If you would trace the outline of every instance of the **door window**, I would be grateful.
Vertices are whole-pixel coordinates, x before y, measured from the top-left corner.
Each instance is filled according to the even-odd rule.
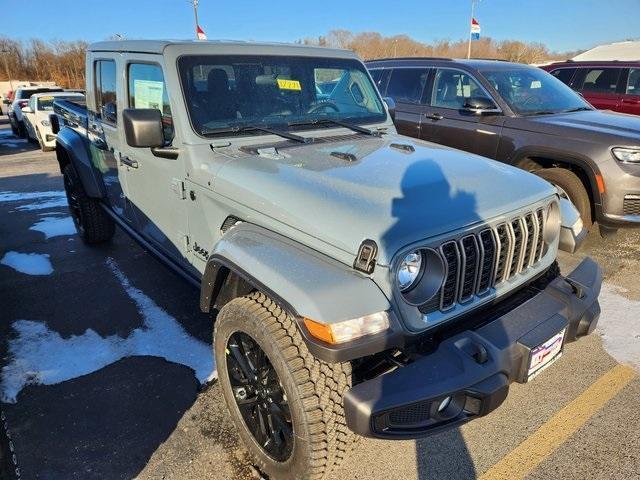
[[[174,133],[171,109],[163,74],[162,69],[158,64],[151,64],[131,63],[128,68],[128,84],[129,108],[153,108],[161,111],[164,136],[166,144],[172,141]]]
[[[591,68],[586,71],[581,89],[586,92],[603,93],[615,94],[621,69],[617,68]]]
[[[551,71],[550,73],[557,78],[567,85],[570,85],[573,76],[577,68],[561,68]]]
[[[629,72],[628,79],[625,92],[627,95],[631,95],[640,96],[640,69],[635,69],[631,68]]]
[[[466,99],[473,97],[477,97],[490,98],[476,80],[466,73],[461,71],[449,69],[439,69],[436,73],[432,98],[432,106],[436,107],[460,110],[464,108]]]
[[[96,90],[96,101],[97,109],[96,116],[106,122],[116,124],[117,120],[116,65],[114,60],[100,60],[95,62]]]
[[[387,87],[386,96],[393,98],[396,102],[417,103],[421,102],[422,96],[427,80],[429,70],[422,68],[397,68],[392,71],[390,79]]]

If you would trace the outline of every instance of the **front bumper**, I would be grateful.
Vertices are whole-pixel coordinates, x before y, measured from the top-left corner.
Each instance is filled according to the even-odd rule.
[[[587,257],[567,278],[558,277],[549,284],[546,289],[516,308],[476,330],[468,330],[442,341],[435,351],[408,365],[352,387],[344,397],[346,421],[350,429],[363,436],[393,439],[402,439],[422,437],[487,414],[499,406],[507,396],[510,382],[526,382],[530,351],[565,328],[565,342],[571,342],[591,333],[595,328],[600,312],[598,300],[603,275],[598,265]]]

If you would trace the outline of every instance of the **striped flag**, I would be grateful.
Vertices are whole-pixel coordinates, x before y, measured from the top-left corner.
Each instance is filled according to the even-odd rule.
[[[474,18],[472,18],[471,25],[471,36],[472,40],[479,40],[480,38],[480,32],[481,30],[479,22]]]

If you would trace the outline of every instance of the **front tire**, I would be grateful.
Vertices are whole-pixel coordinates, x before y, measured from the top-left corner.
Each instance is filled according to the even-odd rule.
[[[29,139],[25,124],[24,125],[24,121],[18,121],[18,129],[17,127],[18,132],[18,136],[21,138],[25,138]]]
[[[535,172],[539,177],[543,178],[559,188],[560,194],[567,197],[573,204],[579,212],[585,228],[588,229],[592,226],[592,211],[590,198],[584,185],[578,176],[570,170],[562,168],[549,168]]]
[[[328,364],[315,358],[307,349],[294,320],[276,304],[264,294],[256,292],[248,296],[235,299],[222,308],[216,319],[214,337],[214,352],[221,386],[228,409],[243,442],[258,467],[273,479],[319,479],[335,469],[347,455],[356,437],[347,427],[344,416],[343,395],[351,385],[351,365],[347,363]],[[265,436],[262,432],[264,427],[270,435]],[[272,448],[280,442],[281,449]]]
[[[98,200],[87,196],[81,183],[72,165],[69,164],[64,167],[63,174],[64,185],[70,212],[78,233],[83,241],[88,244],[99,244],[109,241],[113,236],[115,232],[115,223],[111,217],[103,210]]]

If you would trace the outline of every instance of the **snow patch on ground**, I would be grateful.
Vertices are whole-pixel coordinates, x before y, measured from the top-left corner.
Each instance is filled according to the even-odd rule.
[[[625,290],[603,283],[601,294],[599,299],[602,312],[598,324],[597,328],[602,338],[604,346],[608,353],[621,363],[628,364],[640,372],[640,301],[629,300],[621,294]]]
[[[49,254],[27,253],[23,253],[12,251],[8,251],[0,261],[1,264],[8,266],[19,272],[31,275],[49,275],[53,272],[53,268],[49,259]]]
[[[217,377],[211,346],[189,335],[175,318],[170,315],[140,290],[134,287],[112,259],[107,259],[107,265],[119,281],[127,295],[134,301],[143,320],[143,326],[134,330],[125,338],[117,336],[102,337],[89,328],[81,335],[63,338],[56,332],[49,329],[44,323],[21,319],[12,324],[16,337],[8,342],[9,363],[2,368],[0,383],[0,401],[15,403],[19,392],[28,384],[51,385],[94,372],[125,357],[143,355],[162,357],[169,361],[182,364],[192,368],[200,382],[205,382]]]
[[[65,192],[61,190],[60,191],[56,190],[57,191],[46,191],[26,192],[22,192],[4,191],[0,192],[0,202],[16,202],[30,200],[39,200],[51,198],[57,198],[65,196]]]
[[[45,216],[28,229],[42,232],[45,236],[46,239],[58,236],[66,236],[75,234],[76,232],[75,226],[71,217],[69,216]]]
[[[5,191],[0,193],[0,202],[23,202],[27,201],[31,202],[16,207],[15,210],[22,211],[30,211],[54,208],[67,207],[67,202],[65,192],[61,190],[59,191],[22,192]]]

